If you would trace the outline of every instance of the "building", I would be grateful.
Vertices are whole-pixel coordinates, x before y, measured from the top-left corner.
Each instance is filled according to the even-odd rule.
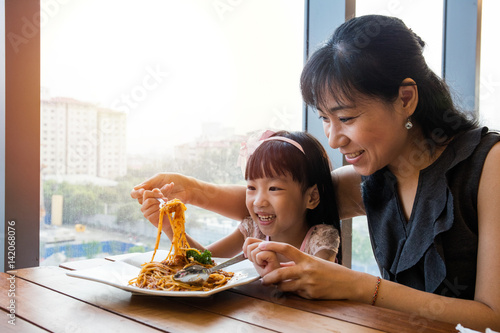
[[[117,177],[126,175],[127,171],[126,136],[126,114],[115,110],[99,108],[97,114],[97,176],[104,178],[113,179]]]
[[[223,152],[227,152],[229,148],[236,144],[238,148],[240,144],[244,140],[244,136],[235,134],[234,128],[224,126],[220,123],[216,122],[203,122],[200,135],[193,141],[178,145],[174,147],[174,155],[176,160],[195,160],[200,158],[200,156]]]
[[[93,104],[80,101],[70,98],[51,98],[41,100],[41,162],[44,174],[61,176],[82,175],[112,179],[126,175],[126,113],[100,108]]]

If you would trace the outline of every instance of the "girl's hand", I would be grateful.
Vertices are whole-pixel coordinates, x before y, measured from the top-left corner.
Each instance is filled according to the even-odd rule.
[[[280,254],[294,262],[294,265],[281,265],[282,267],[273,270],[267,271],[262,280],[264,285],[277,284],[279,289],[286,292],[294,292],[302,297],[310,299],[356,299],[356,284],[361,273],[356,272],[337,264],[302,252],[289,244],[274,242],[261,242],[257,244],[257,249],[253,249],[252,255],[252,259],[261,264],[266,259],[274,257],[268,253]]]
[[[157,187],[151,191],[147,190],[144,190],[143,193],[141,211],[146,219],[147,219],[156,227],[158,227],[159,219],[159,202],[156,198],[161,198],[167,200],[162,194],[162,193]],[[170,223],[168,223],[168,219],[165,218],[162,228],[167,235],[172,234]]]
[[[268,251],[264,251],[260,250],[258,246],[263,240],[249,237],[245,240],[243,247],[243,251],[245,255],[248,259],[254,263],[255,268],[261,277],[276,269],[281,267],[279,260],[274,252]]]
[[[135,186],[132,190],[130,194],[132,198],[137,199],[140,204],[143,204],[144,192],[146,191],[150,191],[156,188],[160,190],[165,198],[169,200],[176,198],[186,204],[190,201],[188,189],[189,177],[175,173],[159,173],[143,182]]]

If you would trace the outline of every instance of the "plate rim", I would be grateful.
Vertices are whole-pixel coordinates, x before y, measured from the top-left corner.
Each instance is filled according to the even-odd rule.
[[[126,261],[132,258],[137,259],[143,257],[152,256],[153,251],[140,253],[135,256],[127,257],[123,259],[118,259],[113,261],[109,260],[104,265],[72,271],[66,272],[68,276],[92,281],[105,284],[114,287],[130,292],[134,295],[145,295],[169,297],[208,297],[212,295],[235,287],[253,282],[261,278],[249,260],[234,265],[246,265],[234,271],[235,275],[240,274],[245,276],[231,283],[231,280],[224,286],[207,291],[166,291],[142,288],[128,284],[128,281],[122,281],[122,284],[117,283],[101,278],[92,275],[93,271],[102,272],[107,270],[113,273],[113,269],[108,269],[108,267],[116,267],[118,270],[120,265],[127,265],[122,267],[126,269],[136,269],[138,274],[141,268]],[[222,258],[214,257],[213,260],[219,263],[229,259],[230,258]],[[156,253],[155,260],[159,253]]]

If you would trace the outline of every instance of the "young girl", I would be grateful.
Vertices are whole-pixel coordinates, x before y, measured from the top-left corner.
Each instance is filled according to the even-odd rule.
[[[188,242],[191,246],[200,250],[208,249],[214,257],[231,257],[241,252],[245,239],[250,238],[247,242],[253,242],[261,240],[270,240],[288,243],[302,251],[330,261],[335,261],[340,243],[338,213],[336,207],[330,203],[335,201],[330,162],[326,152],[318,140],[308,133],[281,131],[264,140],[250,156],[246,166],[245,178],[247,182],[246,205],[250,216],[241,216],[242,221],[237,229],[227,236],[205,247],[187,235]],[[156,188],[151,191],[144,191],[141,211],[150,222],[157,226],[159,205],[156,198],[162,197],[166,200],[175,184],[172,183],[162,188],[163,192]],[[171,240],[173,235],[169,223],[163,223],[163,231]]]

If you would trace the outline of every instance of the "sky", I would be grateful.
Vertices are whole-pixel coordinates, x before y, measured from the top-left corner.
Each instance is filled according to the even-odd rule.
[[[293,0],[212,1],[122,0],[42,0],[42,12],[46,18],[42,26],[41,84],[54,97],[69,97],[126,112],[128,116],[128,148],[131,153],[149,150],[152,143],[160,141],[169,146],[190,141],[199,135],[203,122],[218,122],[241,133],[265,127],[287,127],[298,130],[302,127],[299,79],[303,61],[303,1]]]

